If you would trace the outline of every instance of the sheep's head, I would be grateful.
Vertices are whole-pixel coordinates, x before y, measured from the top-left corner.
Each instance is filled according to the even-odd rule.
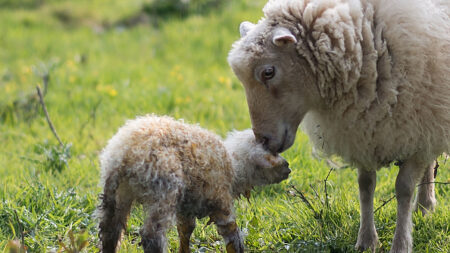
[[[281,153],[293,144],[298,126],[308,111],[327,109],[341,96],[345,93],[350,93],[360,75],[361,64],[361,36],[359,30],[361,30],[361,7],[357,4],[353,5],[345,1],[309,1],[271,0],[264,8],[265,17],[255,25],[249,22],[243,22],[240,27],[241,39],[234,43],[233,48],[229,54],[228,61],[234,72],[244,86],[254,132],[258,141],[262,142],[267,149],[273,152]]]
[[[225,145],[228,153],[231,159],[233,168],[235,172],[235,178],[233,184],[233,191],[238,194],[235,195],[243,194],[250,190],[255,186],[257,186],[278,183],[288,178],[291,171],[288,162],[278,154],[273,154],[263,148],[262,144],[256,142],[254,134],[251,130],[247,130],[243,131],[237,131],[230,133],[225,141]]]
[[[296,49],[297,39],[291,31],[285,27],[280,26],[272,27],[268,21],[264,20],[255,25],[248,22],[241,23],[241,40],[235,43],[229,55],[229,63],[236,75],[244,86],[254,132],[258,141],[264,144],[265,148],[275,153],[279,153],[290,147],[294,142],[297,128],[304,116],[320,96],[314,86],[314,78],[307,62],[298,56]]]

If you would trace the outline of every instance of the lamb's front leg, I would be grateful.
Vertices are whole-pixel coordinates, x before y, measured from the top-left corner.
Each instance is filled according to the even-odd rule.
[[[397,177],[395,186],[397,202],[397,217],[396,226],[391,252],[402,253],[412,252],[412,216],[411,218],[413,202],[412,204],[415,185],[424,174],[424,170],[426,166],[424,162],[419,162],[415,159],[409,159],[401,166]]]
[[[376,247],[378,243],[378,238],[376,230],[374,223],[374,214],[373,205],[374,193],[376,185],[376,171],[367,171],[363,169],[359,169],[358,172],[359,196],[360,196],[360,227],[357,242],[355,248],[360,251],[364,251],[370,248],[374,253]]]
[[[193,217],[186,217],[181,215],[177,215],[177,228],[179,236],[180,242],[180,244],[179,253],[189,253],[190,251],[190,246],[189,248],[191,234],[195,228],[195,218]]]
[[[217,226],[218,232],[225,240],[226,250],[229,253],[244,253],[244,245],[243,240],[241,236],[241,233],[235,221],[235,218],[230,209],[230,211],[225,212],[226,215],[222,214],[216,215],[213,217],[211,217]]]

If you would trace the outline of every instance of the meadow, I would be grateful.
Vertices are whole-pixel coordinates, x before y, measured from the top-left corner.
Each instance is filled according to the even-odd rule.
[[[16,1],[0,0],[0,251],[8,252],[10,241],[16,239],[27,246],[29,252],[55,252],[74,245],[86,252],[99,252],[96,222],[93,216],[100,192],[98,155],[108,140],[127,119],[150,113],[168,115],[198,124],[223,136],[232,129],[245,129],[251,126],[243,88],[228,66],[226,58],[233,42],[239,38],[238,24],[244,20],[255,22],[260,18],[265,0],[230,0],[207,11],[194,12],[184,15],[167,15],[160,17],[141,15],[146,0],[80,0]],[[341,164],[338,158],[322,159],[313,158],[307,136],[299,130],[294,146],[282,155],[290,162],[293,171],[289,179],[278,185],[255,189],[250,199],[241,199],[235,202],[238,224],[246,235],[245,244],[249,252],[353,252],[359,226],[359,204],[356,171]],[[424,217],[419,213],[414,214],[414,252],[450,252],[450,184],[435,184],[438,205],[433,215]],[[389,250],[395,226],[396,206],[394,185],[398,168],[393,165],[378,172],[375,199],[375,221],[383,252]],[[205,220],[199,220],[191,241],[191,249],[197,252],[224,252],[223,242],[213,226],[208,226]],[[142,208],[136,207],[132,214],[119,252],[141,252],[139,230],[143,217]],[[62,146],[50,130],[36,92],[37,85],[45,90],[45,102],[50,117],[62,142]],[[450,161],[441,156],[436,181],[450,182]],[[176,228],[169,232],[170,252],[176,252],[178,247]]]

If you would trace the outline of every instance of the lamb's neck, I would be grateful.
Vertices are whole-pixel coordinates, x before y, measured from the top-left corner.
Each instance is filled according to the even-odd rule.
[[[249,181],[249,176],[245,173],[245,169],[243,170],[236,169],[234,168],[235,171],[232,186],[232,194],[234,198],[238,198],[241,194],[248,198],[251,191],[253,187],[252,187],[250,182]]]

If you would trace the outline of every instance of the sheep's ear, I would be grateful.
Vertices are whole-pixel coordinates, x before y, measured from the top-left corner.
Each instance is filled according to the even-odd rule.
[[[240,32],[240,36],[243,37],[252,29],[255,27],[255,24],[252,23],[247,21],[245,21],[241,23],[239,28]]]
[[[273,33],[273,43],[278,46],[283,46],[292,43],[297,43],[297,40],[290,30],[286,29],[288,28],[281,27],[279,27],[275,29]]]

